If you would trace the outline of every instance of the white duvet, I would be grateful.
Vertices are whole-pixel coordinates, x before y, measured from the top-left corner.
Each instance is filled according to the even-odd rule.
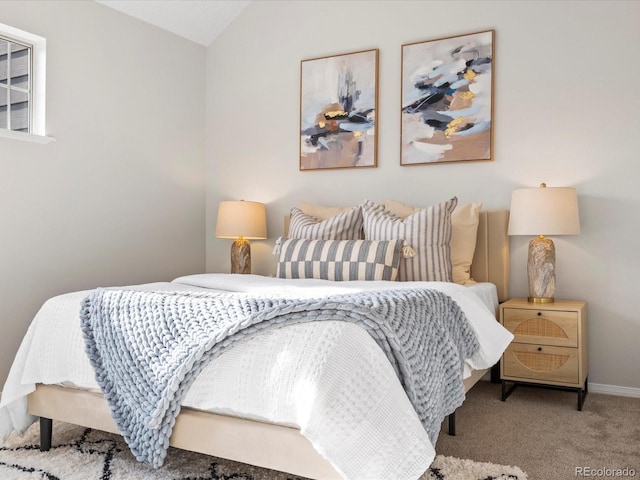
[[[185,396],[182,405],[203,410],[297,427],[345,479],[416,479],[429,467],[435,455],[435,451],[384,353],[364,330],[354,324],[336,321],[294,325],[270,331],[236,345],[211,362],[198,377]],[[47,301],[35,317],[15,358],[0,401],[0,439],[5,439],[12,430],[24,431],[35,419],[26,412],[26,396],[35,389],[35,383],[53,384],[62,383],[80,388],[97,389],[93,371],[85,354],[79,319],[79,306],[87,291],[58,296]],[[211,289],[302,298],[357,291],[390,288],[435,288],[451,296],[464,311],[478,337],[481,348],[472,358],[466,360],[466,368],[483,369],[494,365],[513,337],[496,321],[492,312],[471,289],[456,284],[436,282],[333,282],[319,280],[288,280],[249,275],[205,274],[178,278],[172,282],[140,285],[131,288],[147,290],[196,290]]]

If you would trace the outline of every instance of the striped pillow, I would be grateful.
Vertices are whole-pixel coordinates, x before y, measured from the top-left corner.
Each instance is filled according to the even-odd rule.
[[[354,280],[396,280],[403,244],[402,240],[380,241],[358,240],[318,240],[296,239],[291,238],[282,240],[276,276],[280,278],[309,278],[339,281]]]
[[[464,285],[476,283],[471,277],[470,271],[475,252],[480,213],[482,202],[458,204],[451,215],[452,233],[450,245],[451,249],[452,274],[454,282]],[[384,203],[385,210],[399,217],[404,218],[419,211],[423,207],[414,207],[388,198]]]
[[[452,271],[450,242],[452,232],[451,215],[457,204],[457,197],[450,200],[427,208],[401,219],[387,211],[382,206],[366,200],[363,209],[365,238],[369,240],[378,240],[401,239],[414,249],[416,254],[412,257],[401,259],[399,271],[399,281],[438,281],[453,282]]]
[[[291,238],[308,239],[339,240],[353,240],[362,238],[362,224],[363,226],[362,209],[359,205],[344,212],[322,221],[312,216],[305,213],[300,209],[295,207],[291,209],[289,232],[287,236]]]

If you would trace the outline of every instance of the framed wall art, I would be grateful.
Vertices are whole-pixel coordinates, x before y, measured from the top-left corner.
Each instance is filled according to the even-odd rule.
[[[494,43],[494,30],[402,45],[401,137],[401,165],[408,165],[481,160],[492,160],[492,126]]]
[[[301,61],[300,88],[300,162],[299,167],[301,171],[309,170],[366,167],[377,167],[377,131],[376,112],[378,96],[378,49],[363,51]]]

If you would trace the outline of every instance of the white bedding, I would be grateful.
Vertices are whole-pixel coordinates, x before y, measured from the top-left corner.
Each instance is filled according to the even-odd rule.
[[[364,330],[353,324],[337,321],[295,325],[271,331],[235,346],[210,363],[198,377],[185,396],[183,406],[297,427],[346,479],[383,478],[416,479],[427,469],[436,452],[384,354]],[[0,408],[0,438],[5,438],[14,429],[23,431],[35,420],[26,413],[26,396],[35,389],[35,383],[55,384],[60,383],[87,389],[97,389],[92,369],[86,356],[78,318],[80,303],[87,291],[58,296],[46,302],[36,316],[21,345],[4,388]],[[179,278],[169,283],[156,283],[130,287],[147,290],[193,290],[214,289],[277,296],[305,298],[345,292],[386,288],[429,287],[444,291],[460,305],[478,336],[482,349],[465,363],[472,368],[483,369],[494,364],[513,337],[495,319],[495,287],[484,284],[470,288],[451,283],[429,282],[331,282],[320,280],[288,280],[248,275],[204,274]]]

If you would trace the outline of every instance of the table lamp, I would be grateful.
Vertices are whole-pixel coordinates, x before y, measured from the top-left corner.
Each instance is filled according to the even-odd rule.
[[[543,235],[580,235],[580,225],[576,190],[572,188],[547,187],[543,182],[539,188],[529,188],[514,190],[512,194],[508,231],[508,235],[538,235],[529,242],[527,271],[528,275],[529,302],[544,303],[552,303],[555,289],[555,247],[552,240]]]
[[[239,201],[224,201],[219,204],[218,214],[215,233],[217,238],[231,238],[235,239],[231,247],[231,273],[251,274],[251,266],[250,239],[267,239],[266,216],[266,209],[263,203],[241,200]]]

